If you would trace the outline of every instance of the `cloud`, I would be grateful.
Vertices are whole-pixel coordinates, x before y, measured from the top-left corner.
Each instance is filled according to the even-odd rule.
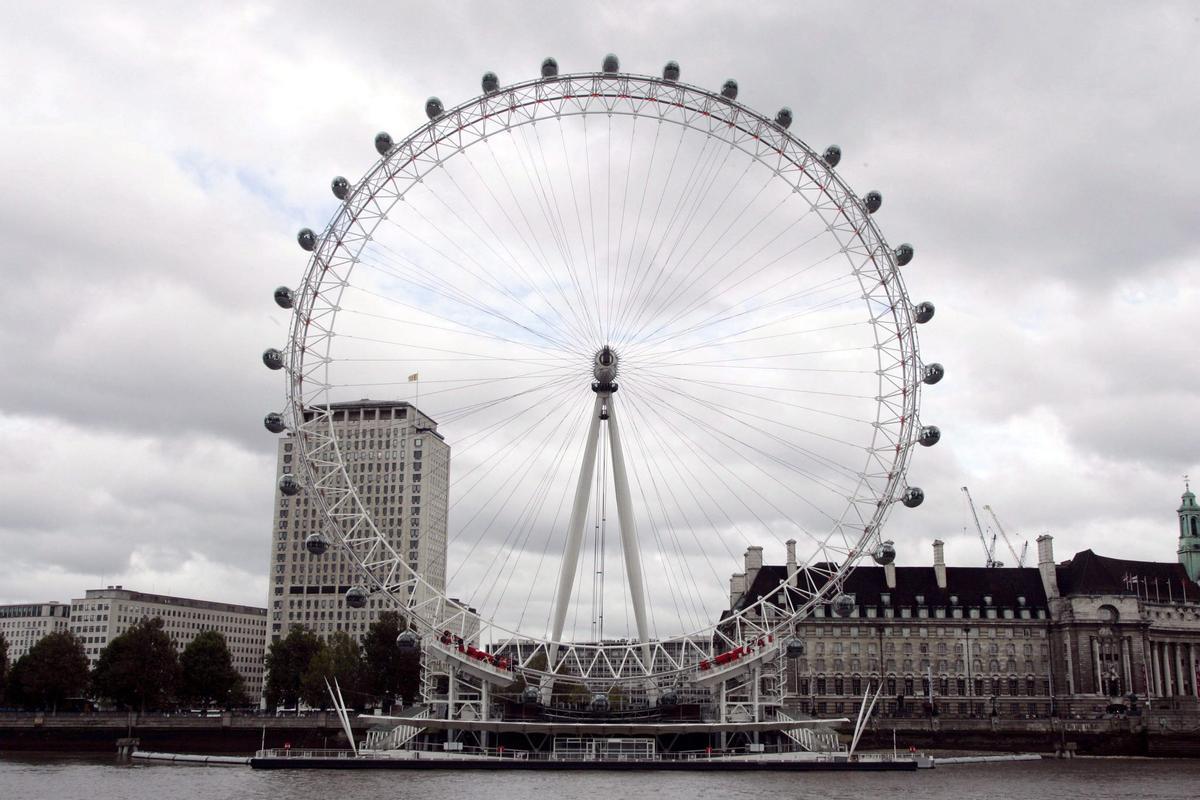
[[[477,94],[481,72],[492,68],[504,83],[533,76],[543,56],[556,55],[563,71],[595,69],[610,49],[628,70],[655,74],[669,57],[682,63],[684,80],[712,88],[736,76],[745,103],[768,112],[789,104],[795,133],[819,150],[836,140],[847,153],[839,171],[859,192],[877,187],[886,199],[877,219],[891,242],[912,241],[918,256],[904,271],[912,297],[937,302],[937,317],[920,330],[923,356],[946,364],[947,379],[923,392],[922,421],[942,426],[942,443],[915,455],[908,475],[929,497],[919,510],[896,509],[888,529],[906,563],[928,563],[931,538],[945,539],[952,564],[983,561],[958,488],[967,484],[1019,540],[1051,531],[1060,557],[1088,547],[1113,556],[1172,560],[1180,475],[1200,471],[1194,413],[1200,394],[1191,345],[1198,331],[1194,269],[1200,246],[1192,218],[1200,120],[1191,110],[1200,82],[1191,66],[1196,20],[1188,3],[1132,8],[962,8],[954,4],[796,9],[793,4],[617,4],[589,10],[586,22],[530,4],[498,14],[484,3],[421,11],[374,3],[346,11],[315,3],[194,10],[188,7],[21,9],[21,36],[0,54],[0,87],[7,113],[0,149],[8,190],[0,198],[5,312],[0,317],[2,499],[0,601],[68,598],[101,581],[247,603],[264,603],[275,447],[260,418],[282,404],[281,381],[258,363],[261,349],[284,342],[288,318],[268,298],[275,285],[297,283],[306,259],[292,239],[301,225],[320,229],[337,208],[327,183],[337,173],[355,180],[375,161],[372,134],[385,128],[398,138],[423,123],[422,100],[435,93],[449,106]],[[746,536],[684,533],[722,493],[696,505],[668,499],[655,531],[678,538],[692,572],[655,567],[663,582],[701,582],[734,571]],[[431,382],[421,396],[449,417],[444,431],[453,443],[505,417],[500,406],[451,421],[467,404],[505,397],[500,385],[438,400]],[[494,334],[504,328],[445,303],[429,307],[422,344],[480,353],[479,338],[455,332],[463,321]],[[636,454],[677,483],[716,487],[699,448],[674,465],[648,444]],[[570,328],[572,313],[545,282],[526,305]],[[545,453],[529,474],[554,474],[552,500],[571,489],[575,446],[556,473]],[[498,259],[443,213],[444,230],[482,265]],[[731,422],[725,427],[776,458],[788,449],[762,431]],[[390,340],[412,337],[412,325],[351,320],[345,323]],[[510,440],[500,435],[460,452],[464,472]],[[346,383],[400,383],[395,366],[348,373]],[[542,528],[526,542],[532,560],[553,532],[548,499]],[[548,572],[523,563],[511,585],[557,573],[553,549]],[[741,411],[769,417],[777,402],[742,396]],[[351,396],[407,393],[408,386],[346,387]],[[398,310],[359,296],[357,310],[396,316]],[[782,561],[779,536],[763,533],[767,561]],[[476,557],[503,559],[501,539],[488,538]],[[710,458],[731,456],[716,436],[702,440]],[[476,283],[477,296],[493,303],[503,291]],[[518,508],[506,508],[497,525],[516,524]],[[487,365],[478,374],[512,375],[505,365]],[[637,485],[656,498],[648,467]],[[420,269],[447,269],[423,255]]]

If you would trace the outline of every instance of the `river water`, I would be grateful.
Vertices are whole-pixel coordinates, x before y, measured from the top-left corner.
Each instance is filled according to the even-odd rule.
[[[1194,799],[1200,780],[1200,760],[1092,759],[946,766],[914,773],[844,774],[822,773],[789,774],[644,772],[640,773],[571,772],[517,773],[254,771],[246,767],[214,767],[171,765],[119,765],[110,759],[67,759],[58,757],[0,754],[0,799],[5,800],[226,800],[286,799],[323,800],[408,800],[569,800],[575,798],[677,800],[857,800],[963,800],[984,799],[1015,800],[1134,799],[1157,800]]]

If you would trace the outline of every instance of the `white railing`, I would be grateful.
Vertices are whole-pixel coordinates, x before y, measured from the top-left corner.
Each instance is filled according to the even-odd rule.
[[[847,751],[846,746],[840,742],[839,736],[835,732],[818,730],[808,726],[798,726],[794,728],[781,728],[781,732],[801,747],[811,752],[826,753],[838,753]],[[776,711],[777,719],[787,722],[796,720],[781,709]]]
[[[425,727],[421,725],[404,722],[387,731],[369,731],[363,747],[369,750],[393,750],[400,749],[421,733]],[[407,718],[416,721],[430,718],[430,710],[426,708],[421,711]]]

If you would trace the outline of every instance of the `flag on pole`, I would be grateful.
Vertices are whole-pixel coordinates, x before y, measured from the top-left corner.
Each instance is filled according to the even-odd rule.
[[[407,377],[408,382],[413,382],[418,381],[419,377],[419,373],[412,373]]]

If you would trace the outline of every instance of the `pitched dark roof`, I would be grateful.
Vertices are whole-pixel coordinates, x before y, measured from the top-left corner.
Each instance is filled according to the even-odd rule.
[[[956,597],[958,606],[986,607],[985,597],[991,597],[990,606],[1017,608],[1022,606],[1019,598],[1024,598],[1024,607],[1035,609],[1047,607],[1047,601],[1038,568],[947,567],[947,589],[938,588],[934,567],[896,567],[896,588],[887,588],[884,568],[877,566],[859,566],[844,579],[843,591],[854,596],[860,606],[883,606],[882,595],[889,594],[891,607],[923,605],[951,607],[950,597]],[[769,565],[760,569],[753,582],[736,606],[740,609],[776,592],[786,575],[786,567]],[[827,584],[831,565],[815,565],[801,573],[801,585],[806,586],[809,579],[817,589]],[[924,602],[917,602],[917,596],[921,596]]]
[[[1200,600],[1200,585],[1190,580],[1184,567],[1176,562],[1150,562],[1111,558],[1098,555],[1089,549],[1076,554],[1072,558],[1056,566],[1056,576],[1061,594],[1108,594],[1138,596],[1155,600]]]

